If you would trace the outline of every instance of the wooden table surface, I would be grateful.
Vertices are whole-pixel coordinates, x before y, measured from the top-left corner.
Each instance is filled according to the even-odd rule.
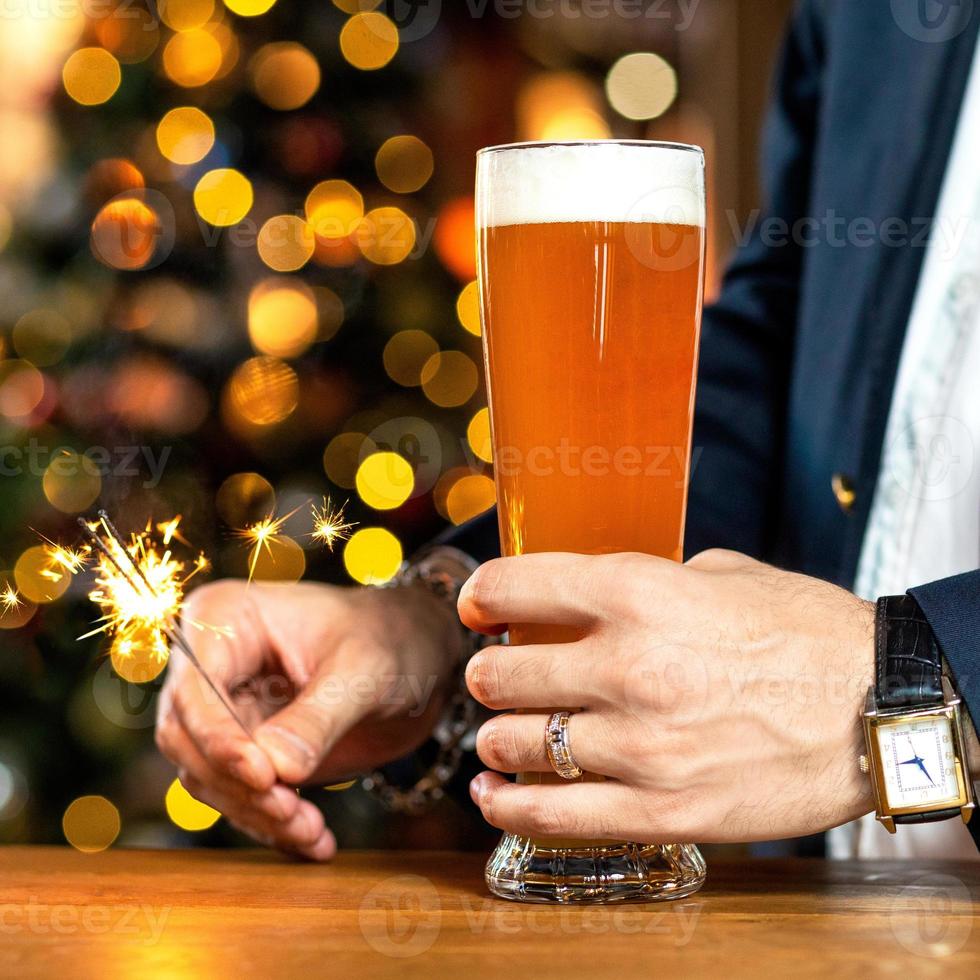
[[[519,905],[490,897],[482,885],[482,855],[427,852],[348,852],[328,866],[291,863],[267,853],[244,851],[165,851],[115,850],[90,856],[62,848],[0,848],[0,976],[7,978],[167,978],[171,980],[330,976],[346,980],[386,976],[483,978],[716,976],[720,977],[977,977],[980,973],[980,927],[973,914],[980,897],[980,867],[937,862],[883,863],[759,860],[713,864],[703,892],[680,902],[583,908]]]

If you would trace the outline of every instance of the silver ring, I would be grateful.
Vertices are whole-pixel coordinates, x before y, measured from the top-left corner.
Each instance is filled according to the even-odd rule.
[[[547,754],[552,767],[559,776],[566,780],[575,780],[581,777],[584,771],[577,765],[571,753],[568,730],[570,715],[569,711],[559,711],[550,716],[546,727],[545,740]]]

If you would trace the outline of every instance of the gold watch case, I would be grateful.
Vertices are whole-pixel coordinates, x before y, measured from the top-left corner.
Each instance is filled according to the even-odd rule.
[[[935,707],[920,709],[903,708],[879,712],[876,704],[874,687],[869,688],[863,715],[863,723],[867,755],[861,757],[859,763],[862,772],[868,773],[874,791],[876,817],[891,834],[896,832],[895,816],[958,808],[964,823],[969,822],[976,806],[973,791],[972,778],[966,761],[965,744],[962,725],[961,700],[950,685],[947,677],[942,676],[944,703]],[[955,781],[958,789],[957,796],[939,801],[930,801],[924,804],[895,807],[889,805],[877,730],[882,726],[930,718],[945,717],[950,724]]]

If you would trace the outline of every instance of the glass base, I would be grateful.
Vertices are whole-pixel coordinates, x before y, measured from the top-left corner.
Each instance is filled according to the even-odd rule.
[[[656,845],[632,843],[612,843],[598,846],[556,847],[509,834],[503,837],[487,864],[486,879],[490,891],[499,897],[522,902],[603,904],[618,902],[640,902],[670,900],[690,895],[700,888],[706,877],[706,864],[696,846],[685,844]]]

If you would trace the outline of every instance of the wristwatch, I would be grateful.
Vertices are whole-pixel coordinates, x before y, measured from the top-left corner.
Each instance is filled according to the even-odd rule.
[[[967,824],[975,809],[972,779],[967,760],[960,699],[952,681],[943,671],[943,658],[927,620],[912,595],[881,597],[876,606],[875,643],[875,683],[868,691],[863,719],[867,754],[860,757],[860,769],[870,776],[875,798],[877,819],[893,834],[897,825],[938,821],[960,816]]]

